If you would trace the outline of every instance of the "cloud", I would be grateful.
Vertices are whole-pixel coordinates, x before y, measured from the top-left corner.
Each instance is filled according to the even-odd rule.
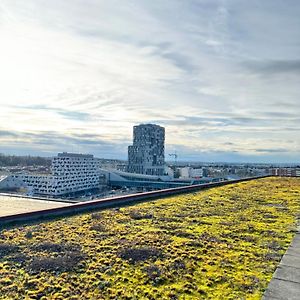
[[[300,5],[295,1],[291,6],[279,0],[269,1],[252,0],[247,2],[218,0],[188,1],[156,1],[136,0],[119,3],[91,0],[42,1],[30,0],[19,2],[3,0],[0,5],[0,31],[1,37],[0,60],[0,105],[1,147],[5,149],[22,148],[26,151],[56,151],[67,145],[75,145],[83,152],[91,152],[100,156],[104,153],[126,158],[127,145],[131,143],[132,126],[140,123],[153,122],[164,125],[167,132],[167,144],[182,149],[181,156],[194,157],[240,160],[247,155],[247,159],[276,159],[291,161],[299,151],[300,106],[299,69],[299,22]],[[279,155],[276,151],[283,148],[289,150]]]
[[[244,63],[244,66],[252,72],[261,74],[266,75],[274,75],[283,73],[287,73],[294,74],[298,76],[300,75],[300,59],[298,60],[279,60],[253,61],[249,61]]]
[[[29,105],[25,106],[15,106],[14,108],[23,110],[32,111],[50,111],[62,116],[68,119],[72,119],[77,120],[84,121],[90,118],[91,116],[90,114],[83,112],[71,110],[63,109],[55,107],[51,107],[46,105]]]
[[[8,132],[0,130],[0,141],[5,143],[5,148],[15,148],[17,151],[23,148],[28,149],[39,149],[43,152],[50,152],[54,154],[57,152],[65,151],[87,152],[83,149],[88,149],[89,151],[101,156],[109,157],[109,155],[113,155],[113,157],[117,157],[125,152],[122,147],[124,140],[116,140],[112,141],[98,135],[88,134],[74,134],[64,135],[54,132]]]
[[[19,135],[15,133],[7,130],[0,130],[0,137],[15,137]]]
[[[273,148],[269,149],[263,148],[261,149],[259,148],[254,150],[257,152],[270,153],[285,153],[290,151],[289,149],[283,148]]]

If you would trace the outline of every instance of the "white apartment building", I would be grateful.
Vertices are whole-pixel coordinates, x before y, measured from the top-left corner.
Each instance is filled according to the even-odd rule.
[[[63,152],[65,153],[58,153],[58,155],[52,159],[51,171],[52,175],[42,175],[20,174],[12,175],[16,178],[21,179],[34,194],[50,195],[55,196],[86,190],[99,187],[99,173],[98,162],[92,155],[78,154]]]
[[[180,168],[180,177],[183,178],[199,178],[204,176],[205,175],[203,169],[201,168],[183,167],[184,168]]]

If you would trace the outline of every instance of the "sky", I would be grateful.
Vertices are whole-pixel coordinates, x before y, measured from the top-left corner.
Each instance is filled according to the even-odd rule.
[[[90,153],[98,157],[127,159],[127,147],[132,141],[132,126],[142,123],[154,123],[166,127],[166,157],[176,150],[179,160],[245,162],[300,162],[300,0],[131,0],[124,1],[109,0],[0,0],[0,153],[51,156],[62,151]]]

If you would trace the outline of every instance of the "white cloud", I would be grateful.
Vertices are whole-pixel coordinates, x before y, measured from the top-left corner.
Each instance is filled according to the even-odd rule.
[[[26,133],[55,132],[60,136],[98,134],[105,143],[117,143],[125,149],[120,155],[124,155],[130,138],[133,124],[144,122],[162,122],[167,128],[167,142],[187,152],[212,151],[217,149],[242,155],[260,155],[275,152],[286,147],[291,150],[280,157],[290,161],[289,155],[299,152],[299,138],[296,130],[299,126],[299,119],[290,115],[300,113],[299,100],[299,73],[296,66],[300,51],[298,14],[300,6],[286,7],[279,1],[255,1],[247,3],[238,1],[166,1],[57,1],[18,1],[2,0],[0,6],[0,33],[1,37],[0,58],[0,121],[0,130],[21,133]],[[0,136],[2,147],[13,147],[12,140]],[[101,157],[101,150],[86,144],[86,152],[93,151]],[[31,140],[32,148],[41,149],[33,134]],[[207,118],[200,124],[190,118]],[[52,151],[62,146],[57,144],[51,146]],[[275,116],[279,113],[285,114],[286,118]],[[69,143],[78,141],[70,138]],[[267,118],[263,113],[270,114]]]

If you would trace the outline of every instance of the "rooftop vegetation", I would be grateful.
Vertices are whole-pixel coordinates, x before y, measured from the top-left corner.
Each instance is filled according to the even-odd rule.
[[[116,209],[110,209],[33,225],[0,230],[0,299],[195,299],[260,299],[278,264],[293,237],[297,217],[300,211],[300,180],[291,178],[268,178],[215,188],[195,193],[176,196]]]

